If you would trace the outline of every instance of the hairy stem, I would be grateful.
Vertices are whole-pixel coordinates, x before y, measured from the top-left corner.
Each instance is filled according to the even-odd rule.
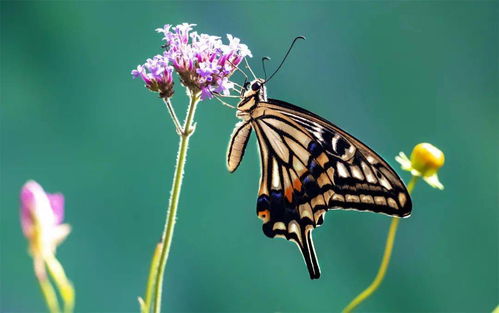
[[[153,293],[155,289],[157,276],[159,259],[163,243],[161,242],[156,245],[156,246],[151,262],[147,285],[146,287],[145,300],[139,298],[141,306],[141,313],[150,313],[151,305],[153,297]]]
[[[396,217],[393,217],[390,225],[385,246],[384,254],[377,274],[375,278],[371,284],[355,298],[343,309],[343,313],[349,313],[353,311],[357,306],[374,293],[378,288],[382,282],[386,273],[390,260],[393,247],[400,218]],[[408,193],[412,193],[414,187],[419,177],[413,175],[407,186]]]
[[[164,102],[169,112],[173,122],[176,129],[177,134],[181,135],[182,131],[182,129],[172,104],[171,103],[170,99],[163,99]]]
[[[162,245],[157,269],[156,282],[154,288],[154,302],[153,313],[160,313],[161,309],[161,305],[163,278],[172,240],[179,198],[183,177],[184,168],[185,164],[189,140],[195,128],[193,121],[196,108],[199,101],[199,94],[190,93],[190,102],[185,121],[180,134],[180,139],[177,160],[172,187],[166,221],[161,240]]]

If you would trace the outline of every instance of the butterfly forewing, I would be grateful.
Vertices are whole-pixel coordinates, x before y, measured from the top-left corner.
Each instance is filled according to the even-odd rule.
[[[305,132],[314,137],[314,143],[307,150],[319,160],[322,160],[322,165],[333,181],[332,188],[334,194],[329,204],[334,208],[364,210],[402,217],[409,216],[412,208],[410,197],[405,186],[394,170],[377,154],[357,139],[334,125],[312,113],[288,103],[270,99],[268,103],[262,104],[267,106],[266,112],[276,111],[302,126]]]

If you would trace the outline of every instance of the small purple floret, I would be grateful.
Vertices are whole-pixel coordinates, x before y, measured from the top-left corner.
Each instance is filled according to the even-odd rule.
[[[146,85],[146,87],[155,92],[159,92],[162,97],[170,98],[173,94],[173,79],[172,75],[173,71],[173,66],[168,65],[168,61],[161,55],[156,55],[151,59],[147,59],[145,65],[139,65],[136,69],[131,71],[132,76],[135,78],[139,77],[143,80]]]

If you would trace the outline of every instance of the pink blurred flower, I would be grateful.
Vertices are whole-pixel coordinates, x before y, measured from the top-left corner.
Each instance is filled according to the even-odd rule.
[[[54,253],[56,248],[67,236],[70,232],[70,226],[67,224],[62,224],[64,217],[64,197],[61,193],[51,194],[46,193],[44,190],[36,181],[30,180],[23,186],[20,194],[21,210],[21,224],[23,232],[29,241],[32,254],[42,256],[48,253]]]

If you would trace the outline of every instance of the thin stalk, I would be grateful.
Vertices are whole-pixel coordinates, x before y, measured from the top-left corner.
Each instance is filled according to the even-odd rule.
[[[35,272],[43,295],[48,309],[50,313],[60,313],[59,305],[56,293],[51,283],[46,274],[45,270],[45,266],[43,260],[37,259],[34,260],[35,266]]]
[[[62,266],[53,254],[47,254],[45,257],[45,261],[50,275],[55,283],[63,300],[64,304],[64,313],[73,313],[75,295],[73,287],[71,283],[66,276],[66,275]]]
[[[386,273],[389,264],[399,222],[400,218],[396,217],[393,217],[390,225],[385,246],[385,248],[382,260],[376,276],[372,283],[363,291],[355,298],[343,309],[343,313],[349,313],[353,311],[357,306],[374,293],[378,288],[382,282]],[[412,193],[415,185],[419,177],[413,175],[407,186],[408,193]]]
[[[141,313],[150,313],[151,304],[153,299],[153,292],[155,289],[158,267],[159,259],[162,247],[162,243],[158,243],[155,250],[153,257],[151,261],[150,270],[145,295],[145,301],[141,301]]]
[[[416,183],[418,181],[419,177],[420,176],[412,176],[410,181],[409,182],[407,186],[407,189],[410,195],[412,193]]]
[[[169,112],[173,122],[176,129],[177,134],[181,135],[182,131],[179,121],[172,105],[170,99],[163,99],[164,102]]]
[[[180,136],[179,149],[169,204],[165,226],[162,236],[162,246],[157,273],[154,295],[154,313],[160,313],[162,292],[163,278],[167,260],[169,254],[174,228],[178,204],[187,152],[189,140],[195,128],[193,123],[194,115],[199,99],[199,93],[196,94],[190,93],[190,102],[186,118]]]

